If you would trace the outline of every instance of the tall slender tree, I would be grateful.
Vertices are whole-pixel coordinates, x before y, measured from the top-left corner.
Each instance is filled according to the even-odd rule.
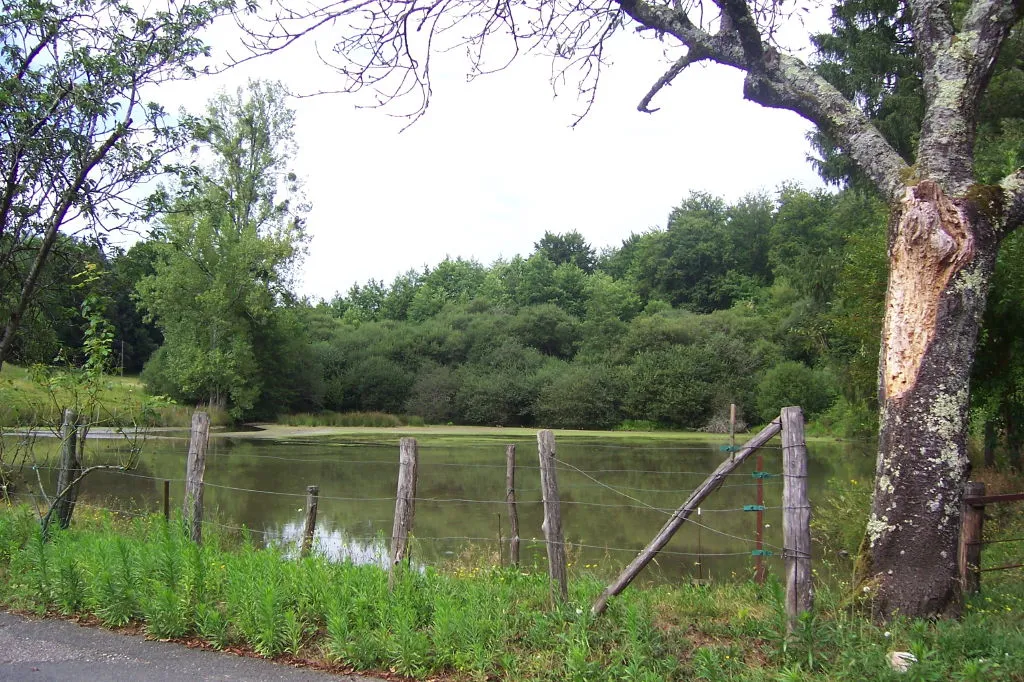
[[[164,217],[155,232],[159,251],[154,274],[141,280],[138,287],[142,305],[164,334],[164,342],[154,359],[148,375],[180,398],[208,400],[214,406],[229,406],[238,417],[254,406],[262,389],[261,369],[267,365],[257,357],[258,337],[274,324],[275,305],[291,299],[291,275],[305,241],[300,186],[288,166],[294,152],[294,113],[284,104],[285,91],[281,84],[255,82],[231,95],[220,95],[211,104],[197,134],[212,152],[215,159],[190,193],[180,198],[175,210]]]

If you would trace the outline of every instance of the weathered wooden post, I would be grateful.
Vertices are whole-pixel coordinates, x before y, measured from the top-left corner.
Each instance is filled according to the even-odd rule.
[[[515,567],[519,567],[520,557],[520,547],[519,524],[515,493],[515,474],[516,446],[509,443],[506,447],[506,499],[510,524],[510,564]]]
[[[781,413],[784,487],[783,492],[783,540],[786,576],[786,607],[789,630],[794,628],[801,613],[810,611],[813,607],[813,592],[811,564],[810,508],[807,491],[807,457],[802,410],[798,407],[785,407]]]
[[[391,548],[389,572],[389,590],[394,586],[395,570],[401,562],[407,558],[409,550],[408,537],[412,529],[414,516],[418,462],[418,452],[417,441],[413,438],[401,438],[400,443],[400,462]]]
[[[554,435],[551,430],[542,430],[537,434],[544,515],[543,529],[545,536],[549,566],[552,600],[556,603],[568,601],[566,557],[560,510],[560,503],[555,466],[555,457],[556,451]]]
[[[205,472],[205,462],[209,437],[210,418],[207,412],[197,410],[193,415],[192,420],[186,472],[185,492],[183,506],[183,516],[187,525],[190,529],[191,540],[197,544],[201,543],[202,535],[203,491],[203,480]]]
[[[170,484],[170,480],[163,480],[163,512],[166,522],[170,522],[170,496],[169,492]]]
[[[57,495],[61,496],[54,502],[54,509],[60,528],[65,529],[69,527],[77,499],[78,485],[72,485],[81,474],[82,470],[80,456],[81,452],[78,429],[78,416],[75,410],[69,408],[64,411],[62,424],[60,428],[61,443],[57,485]]]
[[[730,451],[734,455],[736,451],[735,437],[736,407],[735,403],[730,403],[729,425]]]
[[[958,561],[963,594],[976,594],[980,589],[980,570],[984,513],[984,505],[972,503],[969,498],[981,497],[985,496],[985,484],[981,482],[968,481],[965,487],[963,508],[959,542]]]
[[[319,487],[311,484],[307,489],[306,512],[303,536],[300,553],[300,557],[306,557],[310,553],[315,533],[315,528],[317,516]]]

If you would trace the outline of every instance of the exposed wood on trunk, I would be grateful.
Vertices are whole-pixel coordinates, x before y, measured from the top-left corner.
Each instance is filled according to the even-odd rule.
[[[925,350],[929,347],[935,335],[941,297],[953,276],[974,258],[974,238],[965,215],[941,190],[935,181],[923,180],[916,186],[907,188],[900,218],[896,226],[890,256],[890,284],[887,292],[884,336],[883,369],[884,390],[888,399],[896,400],[915,385]]]
[[[187,460],[185,490],[183,506],[183,515],[189,528],[192,541],[198,544],[202,541],[203,503],[205,464],[209,435],[210,420],[207,411],[196,411],[193,415],[191,427],[189,450]]]
[[[732,453],[718,467],[689,497],[672,515],[655,537],[603,592],[592,607],[592,614],[599,615],[606,610],[609,599],[623,591],[666,544],[696,509],[699,504],[723,484],[727,476],[742,464],[749,456],[779,433],[781,429],[780,418],[771,422],[741,448],[738,452]]]
[[[543,528],[547,550],[552,601],[556,603],[564,602],[568,599],[567,582],[567,564],[560,508],[560,503],[555,465],[556,446],[553,433],[549,430],[541,430],[537,435],[544,517]]]
[[[798,622],[800,614],[811,611],[813,604],[813,592],[811,562],[810,506],[807,489],[807,453],[804,435],[804,419],[800,407],[785,407],[781,412],[783,453],[783,531],[785,555],[786,587],[786,609],[788,620],[788,628],[792,631]]]
[[[393,588],[396,570],[404,560],[408,559],[409,547],[409,535],[412,531],[414,518],[418,467],[418,450],[417,441],[413,438],[401,438],[400,443],[400,461],[391,547],[389,571],[389,589]]]

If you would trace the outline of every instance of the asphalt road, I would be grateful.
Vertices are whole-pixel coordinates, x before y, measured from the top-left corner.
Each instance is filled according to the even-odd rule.
[[[372,678],[350,675],[338,675],[272,663],[265,660],[185,647],[176,643],[150,641],[141,636],[116,633],[101,628],[80,626],[72,622],[55,619],[34,619],[0,611],[0,681],[43,682],[87,681],[92,682],[179,682],[185,680],[238,680],[304,682],[380,682]]]

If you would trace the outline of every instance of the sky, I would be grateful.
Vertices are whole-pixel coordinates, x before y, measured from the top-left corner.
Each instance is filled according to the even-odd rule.
[[[571,84],[554,92],[549,81],[550,59],[540,56],[521,56],[509,69],[466,82],[467,63],[459,55],[447,54],[433,64],[433,98],[427,113],[412,126],[401,115],[412,102],[381,109],[358,108],[365,101],[346,94],[294,99],[298,152],[294,164],[312,208],[306,224],[311,241],[297,280],[299,294],[326,300],[372,278],[389,284],[398,274],[438,263],[446,257],[472,258],[487,266],[497,259],[529,254],[544,232],[578,231],[597,249],[619,246],[629,235],[664,226],[668,212],[692,191],[704,191],[731,201],[753,192],[774,192],[781,183],[793,181],[811,189],[822,185],[808,160],[810,124],[793,113],[767,109],[742,99],[742,74],[726,66],[692,65],[655,99],[656,114],[638,113],[638,103],[667,66],[661,44],[625,31],[613,39],[608,55],[612,65],[604,72],[593,110],[576,127],[572,125],[582,107]],[[281,79],[293,92],[311,92],[341,87],[340,75],[321,65],[310,49],[298,46],[195,81],[162,85],[156,97],[169,111],[182,107],[197,114],[220,89],[234,90],[251,78]],[[215,61],[240,52],[232,28],[221,26],[208,35]],[[330,45],[330,34],[323,33],[319,45]]]

